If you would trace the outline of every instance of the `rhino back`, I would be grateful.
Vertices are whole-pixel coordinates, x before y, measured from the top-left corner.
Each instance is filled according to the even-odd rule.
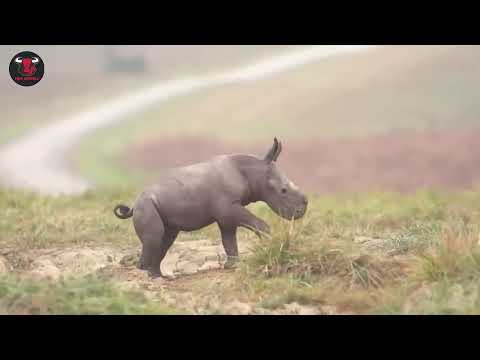
[[[159,182],[150,188],[147,192],[156,203],[162,218],[169,225],[184,230],[193,230],[207,225],[215,221],[216,213],[222,210],[222,206],[232,202],[237,198],[241,197],[244,186],[241,176],[227,155],[214,158],[208,162],[191,165],[170,170],[161,178]]]

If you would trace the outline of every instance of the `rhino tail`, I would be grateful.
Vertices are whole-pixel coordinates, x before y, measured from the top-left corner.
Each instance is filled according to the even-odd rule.
[[[114,212],[115,216],[121,219],[127,219],[133,216],[133,209],[129,208],[128,206],[122,205],[121,204],[116,206],[115,205]]]

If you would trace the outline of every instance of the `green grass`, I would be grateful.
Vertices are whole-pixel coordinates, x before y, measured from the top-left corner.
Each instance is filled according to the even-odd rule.
[[[390,194],[365,194],[354,196],[345,201],[346,196],[339,196],[313,201],[309,214],[304,221],[293,223],[280,222],[270,217],[269,222],[274,224],[272,236],[258,239],[253,243],[252,252],[242,264],[242,281],[250,296],[262,306],[268,308],[277,308],[294,301],[299,303],[320,306],[333,303],[341,311],[360,313],[473,313],[480,312],[477,281],[480,275],[479,214],[478,194],[474,192],[452,193],[446,194],[427,192],[421,192],[410,196]],[[373,251],[353,241],[355,234],[381,240],[381,245]],[[412,306],[408,304],[416,290],[422,287],[426,288],[433,294]],[[327,200],[335,201],[335,206]]]
[[[142,293],[124,291],[120,290],[112,283],[89,276],[84,278],[64,280],[54,283],[43,281],[19,278],[12,276],[0,277],[0,313],[6,314],[59,315],[143,315],[147,314],[164,315],[180,314],[179,312],[163,304],[149,300]]]
[[[112,210],[118,201],[133,201],[133,193],[128,191],[87,193],[80,197],[65,196],[53,197],[44,197],[27,192],[3,190],[0,194],[0,205],[3,210],[0,220],[0,246],[8,247],[13,246],[18,249],[31,249],[55,246],[63,246],[82,245],[94,243],[103,243],[123,245],[138,241],[135,237],[133,230],[123,224],[113,216]]]
[[[376,193],[310,196],[309,214],[301,232],[317,239],[341,239],[352,243],[356,235],[384,239],[391,239],[392,247],[405,247],[407,243],[415,244],[433,237],[442,223],[477,224],[480,218],[480,193],[473,191],[453,193],[444,193],[428,191],[423,191],[410,195],[404,195],[392,193]],[[143,187],[126,186],[120,189],[91,191],[79,196],[44,196],[22,191],[0,190],[0,206],[3,210],[0,219],[0,244],[4,246],[8,244],[26,248],[40,248],[53,245],[83,244],[93,242],[113,244],[136,244],[138,240],[129,221],[121,221],[113,215],[112,208],[120,202],[131,206]],[[249,208],[259,216],[278,226],[285,226],[284,222],[279,220],[264,203],[251,204]],[[195,237],[200,236],[211,237],[218,233],[214,225],[190,236]],[[241,234],[250,234],[243,230]]]
[[[459,284],[446,281],[442,281],[431,288],[431,292],[421,299],[413,312],[417,314],[438,315],[453,315],[457,314],[468,315],[476,315],[480,314],[480,287],[477,281],[466,284]]]
[[[423,191],[409,195],[390,193],[376,193],[311,196],[307,215],[302,220],[292,223],[281,220],[264,204],[252,204],[249,209],[272,226],[272,236],[260,238],[247,231],[240,231],[240,240],[249,240],[250,253],[241,259],[239,272],[230,273],[231,280],[211,284],[207,277],[189,288],[198,299],[218,298],[226,303],[235,298],[269,309],[278,309],[291,302],[314,306],[334,305],[340,312],[384,314],[421,313],[475,313],[480,311],[478,281],[480,274],[480,190],[450,193]],[[135,187],[121,190],[95,191],[79,196],[46,197],[17,191],[0,191],[0,206],[3,210],[0,220],[0,249],[13,249],[20,253],[25,250],[79,246],[94,244],[113,247],[138,247],[138,241],[130,221],[121,221],[113,216],[112,207],[119,202],[131,205],[139,191]],[[130,312],[155,311],[146,305],[137,309],[121,307],[131,301],[99,280],[92,281],[92,287],[77,291],[86,299],[100,290],[102,300],[88,308],[74,301],[66,295],[70,286],[81,288],[88,285],[88,280],[70,280],[56,288],[20,282],[15,288],[17,280],[3,280],[3,291],[9,294],[2,306],[5,311],[20,311],[13,305],[17,296],[20,302],[29,304],[34,292],[49,306],[27,312]],[[179,240],[211,239],[220,242],[218,229],[213,225],[199,231],[180,235]],[[379,242],[379,246],[372,249],[355,240],[361,236]],[[64,294],[57,298],[51,292]]]

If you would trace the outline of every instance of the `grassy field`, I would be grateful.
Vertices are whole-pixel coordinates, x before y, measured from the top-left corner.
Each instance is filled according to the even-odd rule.
[[[117,185],[133,172],[125,168],[124,155],[132,150],[132,146],[153,140],[158,141],[165,137],[192,135],[248,144],[271,141],[272,136],[278,136],[288,143],[323,137],[345,137],[408,132],[426,129],[450,128],[477,125],[480,106],[476,94],[477,85],[480,80],[480,66],[476,60],[480,54],[480,46],[392,46],[346,57],[325,60],[261,81],[220,87],[170,101],[157,107],[131,117],[119,126],[98,133],[79,148],[74,160],[81,171],[102,185]]]
[[[0,276],[0,314],[7,315],[58,315],[143,315],[147,314],[158,315],[166,315],[185,314],[162,304],[149,300],[141,293],[119,290],[115,285],[107,281],[92,276],[88,276],[84,278],[63,280],[57,283],[28,279],[20,279],[15,276]]]
[[[407,196],[390,193],[350,194],[312,197],[308,214],[303,220],[293,223],[280,220],[263,204],[250,205],[251,210],[271,224],[274,230],[271,238],[258,239],[247,231],[240,231],[240,240],[248,243],[249,252],[244,255],[237,271],[203,272],[166,283],[166,291],[152,293],[148,286],[135,293],[116,286],[119,279],[114,276],[107,278],[98,277],[99,271],[74,279],[34,282],[28,276],[28,262],[21,261],[26,253],[51,249],[73,249],[99,246],[118,249],[127,247],[138,250],[138,242],[130,222],[121,222],[112,215],[112,207],[118,202],[131,202],[136,194],[134,189],[120,191],[91,192],[80,197],[53,198],[12,191],[0,191],[0,206],[3,210],[0,226],[0,247],[12,270],[0,280],[0,311],[8,313],[163,313],[181,312],[198,313],[199,304],[182,307],[186,287],[193,302],[201,302],[202,313],[229,313],[228,305],[235,299],[256,312],[274,313],[293,303],[322,312],[364,314],[471,314],[480,312],[480,290],[477,279],[480,274],[480,191],[445,193],[426,191]],[[198,232],[181,235],[177,241],[192,244],[201,239],[209,239],[220,244],[216,228],[212,226]],[[166,303],[165,293],[178,301]]]
[[[303,220],[291,223],[278,219],[265,204],[254,204],[248,207],[272,226],[272,237],[260,239],[242,229],[238,240],[246,249],[236,272],[216,268],[183,275],[172,281],[150,279],[125,260],[130,255],[134,259],[140,245],[130,221],[121,221],[113,216],[112,209],[118,203],[132,204],[144,180],[144,173],[128,166],[123,159],[138,144],[168,136],[194,135],[245,143],[271,142],[272,136],[279,136],[286,143],[325,136],[342,137],[475,125],[480,111],[476,90],[479,79],[478,47],[430,47],[402,46],[348,58],[324,61],[259,82],[223,87],[172,101],[128,119],[123,125],[100,132],[81,145],[74,159],[79,169],[103,187],[80,196],[47,197],[19,191],[0,190],[0,313],[70,314],[99,313],[137,314],[154,313],[230,314],[235,313],[277,314],[290,313],[343,314],[478,314],[480,310],[480,189],[458,192],[425,190],[409,194],[378,192],[310,195],[309,211]],[[180,235],[171,250],[187,266],[198,258],[181,259],[182,254],[194,256],[213,246],[222,247],[215,225],[199,231]]]

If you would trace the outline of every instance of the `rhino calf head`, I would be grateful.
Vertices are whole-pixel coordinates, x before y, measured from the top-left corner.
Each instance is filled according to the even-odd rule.
[[[262,201],[266,202],[273,211],[280,216],[288,220],[297,219],[302,218],[306,211],[308,202],[306,197],[292,181],[288,179],[286,175],[282,172],[276,164],[276,161],[282,150],[282,144],[275,137],[274,144],[264,159],[266,164],[265,169],[265,181],[260,194]]]
[[[308,202],[306,197],[280,169],[276,162],[282,151],[282,143],[275,138],[273,145],[263,158],[241,154],[217,156],[209,161],[174,169],[164,174],[158,183],[144,191],[137,199],[132,208],[122,205],[117,205],[114,210],[115,215],[122,219],[133,217],[134,228],[142,243],[142,253],[140,261],[140,268],[149,271],[152,276],[161,276],[160,264],[168,250],[175,240],[180,231],[194,231],[216,222],[219,226],[223,246],[228,258],[225,266],[230,267],[238,257],[238,249],[236,237],[237,227],[244,227],[253,231],[260,235],[271,232],[268,224],[243,207],[254,202],[263,201],[278,215],[288,220],[298,219],[305,215]]]

